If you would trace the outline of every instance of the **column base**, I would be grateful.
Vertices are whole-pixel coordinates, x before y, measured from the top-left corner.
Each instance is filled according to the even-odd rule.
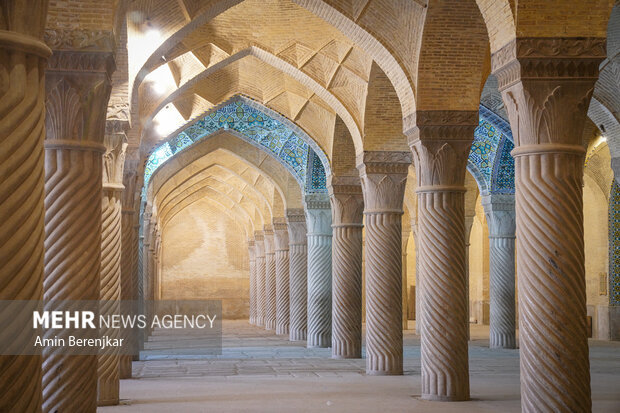
[[[458,402],[469,401],[471,397],[446,396],[430,394],[423,394],[421,397],[422,400],[430,401],[447,402]]]
[[[366,370],[366,375],[371,376],[396,376],[403,375],[403,371],[402,370],[398,371],[394,371],[374,370]]]
[[[307,344],[307,348],[331,348],[331,346],[326,344]]]
[[[97,401],[97,406],[112,406],[119,405],[120,403],[120,399],[116,398],[118,399],[100,400]]]
[[[289,341],[295,342],[298,341],[306,341],[307,339],[307,334],[304,332],[294,331],[290,331],[289,334]]]
[[[363,357],[359,354],[344,355],[340,354],[332,354],[331,358],[334,359],[362,359]]]
[[[277,326],[276,329],[276,334],[279,335],[289,335],[289,327],[287,326]]]
[[[492,349],[517,349],[516,342],[516,338],[513,336],[498,335],[496,336],[490,336],[490,342],[489,347]]]

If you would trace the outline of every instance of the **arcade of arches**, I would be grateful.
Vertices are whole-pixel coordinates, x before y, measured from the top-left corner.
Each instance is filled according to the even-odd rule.
[[[0,412],[68,412],[121,411],[320,411],[482,411],[575,412],[620,411],[620,153],[620,6],[605,0],[0,0],[0,300],[222,300],[225,355],[203,360],[152,360],[121,355],[68,357],[45,347],[41,356],[0,356]],[[11,334],[25,334],[17,322],[1,327]],[[287,379],[271,385],[265,374]],[[240,380],[207,381],[212,375]],[[152,337],[134,345],[144,351]],[[250,401],[259,388],[265,396]]]

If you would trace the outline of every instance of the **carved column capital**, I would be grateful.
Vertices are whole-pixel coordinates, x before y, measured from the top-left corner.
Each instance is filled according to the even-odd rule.
[[[408,170],[412,160],[411,152],[392,151],[375,151],[371,152],[365,152],[357,158],[364,198],[365,213],[384,213],[386,212],[403,213],[403,200]]]
[[[106,134],[104,138],[104,145],[106,149],[103,158],[103,187],[105,191],[121,191],[124,189],[123,182],[123,170],[125,158],[125,152],[127,145],[126,135],[122,134]]]
[[[255,261],[256,254],[255,253],[255,241],[253,240],[248,240],[248,247],[249,257],[249,261]]]
[[[307,241],[307,236],[306,220],[305,213],[303,209],[287,209],[286,211],[289,235],[289,245],[306,245]]]
[[[48,61],[46,73],[46,148],[73,149],[106,151],[102,145],[105,128],[106,111],[111,89],[111,74],[115,70],[114,57],[114,45],[111,32],[103,32],[84,30],[47,29],[45,33],[44,39],[54,52]]]
[[[310,194],[305,197],[304,202],[306,206],[306,213],[307,235],[331,235],[331,212],[329,198],[328,194]]]
[[[254,238],[255,244],[256,258],[263,257],[264,257],[265,253],[265,246],[264,241],[265,237],[264,236],[263,231],[255,231]]]
[[[580,147],[585,116],[599,71],[599,65],[606,56],[605,38],[521,38],[513,41],[492,55],[493,72],[498,78],[500,90],[508,112],[516,147],[525,146],[520,150],[527,152],[529,145],[550,144],[562,144]],[[562,148],[553,148],[554,152]]]
[[[475,129],[479,125],[478,111],[417,111],[416,116],[416,127],[409,132],[409,142],[412,150],[418,184],[418,192],[425,191],[431,187],[435,190],[463,190],[464,181],[467,161]]]
[[[501,90],[520,80],[534,79],[535,80],[559,78],[578,80],[585,78],[598,79],[599,66],[606,56],[606,38],[558,37],[556,38],[517,38],[492,55],[492,69],[498,78],[500,91]]]
[[[49,61],[49,70],[71,72],[80,72],[103,73],[109,78],[116,68],[114,57],[115,44],[112,31],[108,31],[85,29],[48,29],[44,32],[44,42],[54,51]]]
[[[275,253],[274,232],[273,230],[266,228],[263,230],[264,238],[265,254],[273,254]]]
[[[363,218],[364,204],[360,178],[357,176],[351,176],[337,177],[331,176],[328,180],[328,189],[332,211],[332,227],[341,226],[363,226]]]
[[[276,251],[288,251],[289,247],[289,242],[288,227],[286,223],[286,218],[282,217],[273,218],[274,238]]]
[[[492,194],[481,197],[482,205],[484,209],[489,231],[489,238],[515,238],[516,223],[515,200],[514,195]]]

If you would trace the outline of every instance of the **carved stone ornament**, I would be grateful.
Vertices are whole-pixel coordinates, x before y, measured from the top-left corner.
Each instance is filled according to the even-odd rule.
[[[417,139],[434,140],[465,140],[472,141],[475,128],[479,126],[479,115],[478,111],[418,111],[416,114],[416,120],[415,127],[406,133],[411,146]]]
[[[113,32],[109,31],[85,29],[71,29],[55,28],[53,29],[47,28],[44,33],[44,41],[52,50],[85,50],[106,51],[115,50],[115,42]]]
[[[500,91],[523,79],[549,79],[553,78],[574,79],[598,79],[599,66],[606,56],[606,40],[602,38],[520,38],[514,40],[492,55],[492,64],[493,72],[498,78]]]

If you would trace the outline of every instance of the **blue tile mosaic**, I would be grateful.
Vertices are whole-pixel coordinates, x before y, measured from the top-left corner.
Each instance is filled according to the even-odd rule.
[[[298,133],[286,124],[272,117],[241,99],[235,99],[208,113],[167,141],[156,148],[146,162],[144,178],[144,189],[148,186],[149,179],[158,167],[178,152],[188,147],[219,130],[230,130],[279,159],[293,174],[302,185],[305,192],[326,192],[326,174],[324,164],[326,158],[324,154],[318,155]]]
[[[514,161],[509,152],[514,148],[512,136],[508,122],[481,105],[480,110],[479,126],[475,130],[474,137],[468,161],[468,168],[478,183],[481,192],[500,193],[514,193]]]

